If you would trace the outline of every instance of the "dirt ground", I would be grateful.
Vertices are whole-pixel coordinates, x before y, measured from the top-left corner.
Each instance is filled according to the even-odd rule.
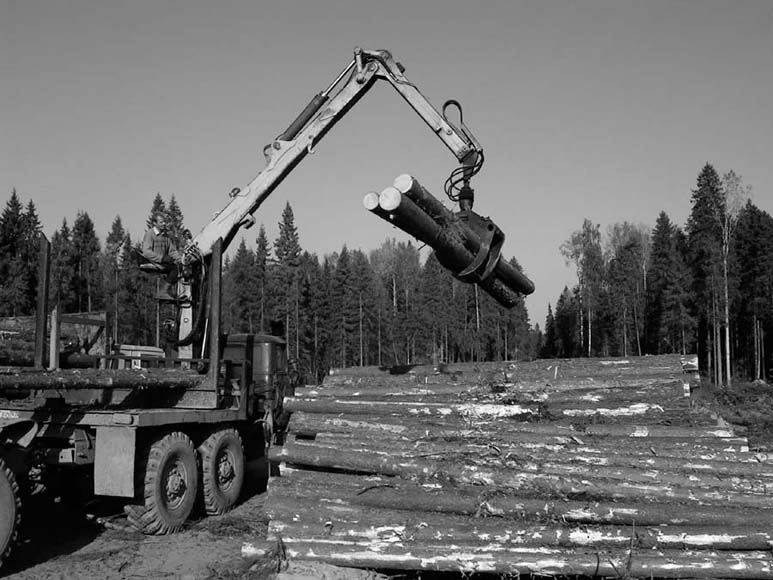
[[[98,579],[252,579],[275,578],[280,557],[265,541],[268,522],[263,507],[264,496],[258,483],[237,508],[226,516],[203,518],[192,521],[183,532],[169,536],[144,536],[128,529],[120,505],[107,501],[94,503],[84,508],[42,501],[30,506],[24,514],[26,539],[18,546],[0,576],[9,580]],[[740,432],[745,432],[753,449],[773,452],[773,386],[758,383],[733,385],[732,389],[720,389],[705,385],[693,391],[693,404],[709,407]],[[375,578],[385,577],[362,571],[334,569],[302,563],[293,563],[293,567],[279,578],[327,578],[331,580]],[[251,543],[259,550],[268,548],[269,552],[257,557],[242,557],[242,546]]]
[[[159,579],[260,578],[268,575],[248,574],[250,562],[241,557],[241,544],[265,539],[267,524],[263,511],[263,492],[248,498],[232,512],[224,516],[204,518],[192,521],[182,533],[166,536],[145,536],[128,528],[120,505],[110,502],[96,503],[85,510],[43,500],[31,506],[24,514],[26,538],[15,550],[2,577],[12,580],[95,579]]]
[[[718,388],[711,385],[703,385],[693,390],[692,398],[695,403],[709,408],[725,421],[734,426],[736,433],[748,437],[750,449],[762,452],[773,452],[773,386],[760,381],[755,383],[740,383],[734,384],[729,388]]]

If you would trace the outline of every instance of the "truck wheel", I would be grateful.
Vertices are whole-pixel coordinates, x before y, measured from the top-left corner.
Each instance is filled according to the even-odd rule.
[[[189,437],[181,432],[172,432],[154,442],[150,447],[140,466],[139,475],[145,475],[142,484],[144,504],[126,506],[126,513],[131,524],[145,534],[165,534],[179,531],[191,513],[196,501],[198,486],[198,473],[195,449]]]
[[[206,513],[210,515],[221,515],[232,509],[240,497],[245,475],[245,463],[243,447],[241,438],[236,429],[223,429],[213,433],[199,446],[199,453],[201,460],[201,477],[203,492],[203,502]]]
[[[19,489],[16,479],[12,471],[0,457],[0,569],[3,562],[10,552],[17,535],[21,516],[21,503]]]

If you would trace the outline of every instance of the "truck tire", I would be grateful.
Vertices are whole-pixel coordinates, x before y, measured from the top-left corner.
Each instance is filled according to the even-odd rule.
[[[205,512],[210,515],[221,515],[231,510],[237,502],[240,496],[244,481],[245,473],[245,461],[242,440],[236,429],[224,429],[213,432],[198,448],[201,462],[201,476],[203,501]]]
[[[130,523],[144,534],[167,534],[179,531],[190,515],[195,505],[198,491],[198,474],[196,453],[190,438],[182,432],[172,432],[155,441],[149,448],[139,466],[138,475],[143,478],[140,487],[143,494],[143,503],[139,505],[128,505],[125,509]]]
[[[21,515],[21,502],[19,488],[13,472],[0,457],[0,569],[13,546],[18,532]]]

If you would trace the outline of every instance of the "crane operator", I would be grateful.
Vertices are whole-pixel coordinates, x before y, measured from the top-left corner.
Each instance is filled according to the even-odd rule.
[[[159,295],[159,298],[179,300],[185,297],[178,295],[177,286],[183,255],[168,236],[168,218],[163,212],[154,212],[153,217],[153,224],[144,236],[141,249],[141,254],[145,261],[141,264],[141,269],[147,272],[164,274],[165,287]]]

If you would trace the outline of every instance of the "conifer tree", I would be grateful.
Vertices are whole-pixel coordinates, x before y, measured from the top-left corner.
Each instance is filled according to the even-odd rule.
[[[359,306],[357,292],[351,283],[352,271],[351,255],[345,244],[338,255],[333,274],[332,286],[331,333],[330,337],[335,364],[343,367],[356,365],[358,353],[357,344],[357,324],[359,312]]]
[[[98,274],[100,244],[95,232],[94,225],[87,212],[79,211],[73,224],[72,233],[72,253],[73,260],[72,264],[76,273],[76,298],[79,312],[90,311],[101,308],[103,303],[101,289],[101,280]]]
[[[657,354],[668,352],[686,352],[692,340],[693,320],[689,313],[689,274],[685,259],[683,246],[680,242],[681,232],[674,226],[666,213],[662,211],[659,215],[652,233],[651,253],[647,273],[646,334],[646,348],[648,353]]]
[[[21,252],[23,246],[25,222],[21,202],[14,188],[0,218],[0,315],[6,316],[22,314],[26,300],[25,294],[29,283],[25,278],[26,270]]]
[[[111,338],[113,342],[118,342],[119,319],[121,315],[120,287],[121,269],[124,248],[128,245],[128,237],[121,220],[120,216],[115,216],[105,242],[105,247],[101,259],[101,268],[106,309],[109,314]]]
[[[556,325],[551,305],[549,302],[548,306],[548,310],[546,318],[543,345],[539,355],[542,358],[554,358],[557,354],[557,342]]]
[[[578,313],[580,309],[577,298],[578,293],[576,287],[574,292],[570,292],[569,288],[565,286],[557,301],[554,315],[556,334],[556,356],[560,358],[568,358],[582,355],[582,345],[580,337],[580,326]]]
[[[739,294],[736,301],[738,343],[742,350],[741,359],[746,376],[751,379],[762,380],[770,368],[771,352],[773,352],[773,342],[770,338],[773,334],[773,217],[748,200],[739,216],[734,251],[738,267]]]
[[[273,289],[276,294],[277,300],[274,316],[284,328],[288,347],[288,352],[297,358],[299,354],[298,350],[299,340],[299,271],[301,248],[292,208],[288,202],[284,208],[279,226],[279,235],[274,244],[274,251],[277,263],[274,271]]]
[[[173,193],[166,207],[166,213],[168,220],[168,235],[171,241],[180,251],[184,250],[187,244],[192,238],[190,230],[185,227],[183,213]]]
[[[268,322],[271,318],[270,306],[271,302],[268,296],[270,286],[268,278],[268,267],[271,251],[265,229],[264,225],[261,223],[256,241],[255,259],[256,281],[258,289],[258,310],[257,327],[261,333],[268,332],[269,326]]]
[[[693,191],[691,200],[692,206],[687,225],[687,232],[693,283],[694,308],[698,324],[698,352],[702,374],[720,382],[724,373],[720,372],[721,356],[719,336],[720,332],[719,320],[721,271],[721,238],[720,221],[716,218],[724,212],[720,177],[712,165],[707,163],[698,175],[696,187]]]
[[[233,296],[230,296],[228,302],[232,317],[231,330],[237,332],[243,332],[256,333],[259,323],[259,314],[258,287],[255,263],[255,254],[247,248],[244,238],[242,238],[233,259],[230,263],[227,271],[230,282],[233,288]]]
[[[70,228],[65,217],[60,228],[53,235],[51,241],[51,271],[50,298],[51,303],[58,305],[61,312],[74,312],[78,310],[77,301],[75,271],[72,265],[74,260]]]
[[[151,205],[151,208],[146,221],[146,230],[150,229],[153,225],[154,222],[153,217],[155,213],[160,212],[166,214],[167,212],[166,204],[160,192],[157,192],[155,196]]]
[[[304,251],[300,259],[300,327],[300,355],[298,359],[299,371],[316,380],[319,375],[320,363],[320,337],[324,298],[324,284],[320,264],[317,255]]]

